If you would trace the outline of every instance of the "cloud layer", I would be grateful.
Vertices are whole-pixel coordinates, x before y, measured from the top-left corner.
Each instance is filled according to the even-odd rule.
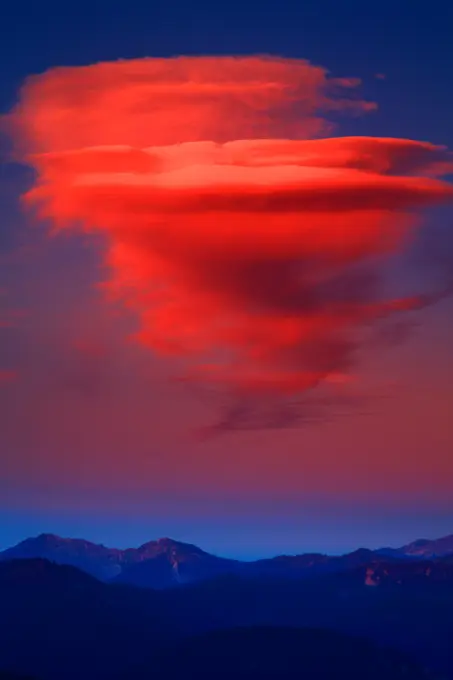
[[[105,263],[110,274],[105,291],[122,299],[141,322],[136,338],[152,350],[184,359],[187,377],[222,386],[236,394],[297,394],[324,383],[342,383],[354,371],[355,355],[362,342],[364,330],[380,319],[427,303],[429,298],[384,299],[380,289],[380,279],[370,262],[402,250],[410,237],[420,210],[453,198],[453,187],[438,178],[453,170],[453,158],[444,148],[410,140],[366,137],[331,138],[330,114],[337,112],[361,113],[374,107],[358,98],[356,79],[334,79],[323,69],[302,61],[267,58],[184,58],[149,59],[103,63],[85,67],[55,69],[29,80],[9,121],[21,151],[37,170],[37,182],[26,198],[59,228],[103,233],[105,240]]]

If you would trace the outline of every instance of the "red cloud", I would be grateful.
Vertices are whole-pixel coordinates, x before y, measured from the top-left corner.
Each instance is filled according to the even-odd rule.
[[[28,196],[58,227],[103,232],[107,238],[105,256],[112,276],[107,286],[140,317],[139,340],[156,351],[182,356],[192,365],[187,374],[246,392],[297,393],[327,381],[340,382],[352,369],[364,329],[378,319],[421,305],[425,299],[381,300],[378,278],[365,268],[371,257],[393,253],[402,248],[415,222],[414,211],[453,198],[453,186],[436,178],[453,170],[453,158],[441,147],[408,140],[359,137],[310,139],[331,129],[319,111],[368,111],[374,106],[355,97],[356,79],[330,79],[325,70],[302,61],[255,57],[251,58],[188,58],[123,61],[80,68],[54,69],[29,81],[9,122],[26,144],[27,158],[38,170],[38,181]]]
[[[42,75],[30,78],[24,88],[22,101],[17,108],[12,122],[27,150],[52,151],[96,146],[125,144],[137,148],[193,141],[213,140],[221,142],[235,139],[267,137],[281,134],[283,120],[287,136],[302,138],[311,137],[325,131],[328,125],[317,112],[346,110],[353,112],[372,110],[376,105],[359,99],[353,94],[361,81],[350,78],[331,78],[326,70],[302,60],[281,59],[270,57],[180,57],[171,59],[141,59],[102,63],[85,67],[55,68]]]

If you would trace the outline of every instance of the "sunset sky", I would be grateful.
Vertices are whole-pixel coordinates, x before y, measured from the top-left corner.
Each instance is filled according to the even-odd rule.
[[[415,3],[384,0],[370,8],[364,2],[184,3],[108,2],[57,7],[47,3],[11,6],[0,32],[2,125],[0,191],[0,549],[41,531],[127,548],[166,535],[220,554],[246,558],[307,551],[344,552],[361,546],[378,547],[453,533],[453,234],[453,91],[451,87],[453,10],[430,2],[430,12]]]

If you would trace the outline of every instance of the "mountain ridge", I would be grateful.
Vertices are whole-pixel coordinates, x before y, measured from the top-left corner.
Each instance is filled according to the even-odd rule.
[[[49,532],[25,539],[15,546],[0,552],[0,561],[13,559],[44,558],[59,564],[72,565],[101,580],[152,588],[163,589],[210,579],[226,574],[238,574],[242,576],[297,578],[313,574],[347,570],[374,561],[378,562],[445,558],[453,555],[453,534],[437,539],[419,539],[399,548],[382,548],[375,550],[363,548],[341,555],[329,555],[321,553],[303,553],[292,555],[277,555],[248,562],[215,555],[204,550],[193,544],[179,541],[166,537],[146,542],[135,548],[118,549],[112,548],[83,539],[64,538]]]

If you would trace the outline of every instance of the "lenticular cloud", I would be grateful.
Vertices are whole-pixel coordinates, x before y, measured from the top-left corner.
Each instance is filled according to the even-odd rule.
[[[391,255],[404,247],[416,223],[415,212],[453,197],[453,187],[438,178],[453,169],[453,158],[441,147],[403,139],[358,137],[332,138],[329,118],[340,112],[358,114],[374,107],[357,96],[358,80],[330,78],[327,72],[304,61],[267,58],[183,58],[143,59],[52,70],[28,80],[9,122],[23,153],[38,171],[36,183],[26,197],[60,229],[76,229],[105,234],[105,260],[111,274],[107,288],[135,312],[141,324],[137,339],[154,351],[186,359],[188,376],[244,394],[297,394],[325,382],[342,382],[351,372],[363,329],[379,319],[420,305],[423,298],[383,299],[376,279],[363,266],[373,257]]]

